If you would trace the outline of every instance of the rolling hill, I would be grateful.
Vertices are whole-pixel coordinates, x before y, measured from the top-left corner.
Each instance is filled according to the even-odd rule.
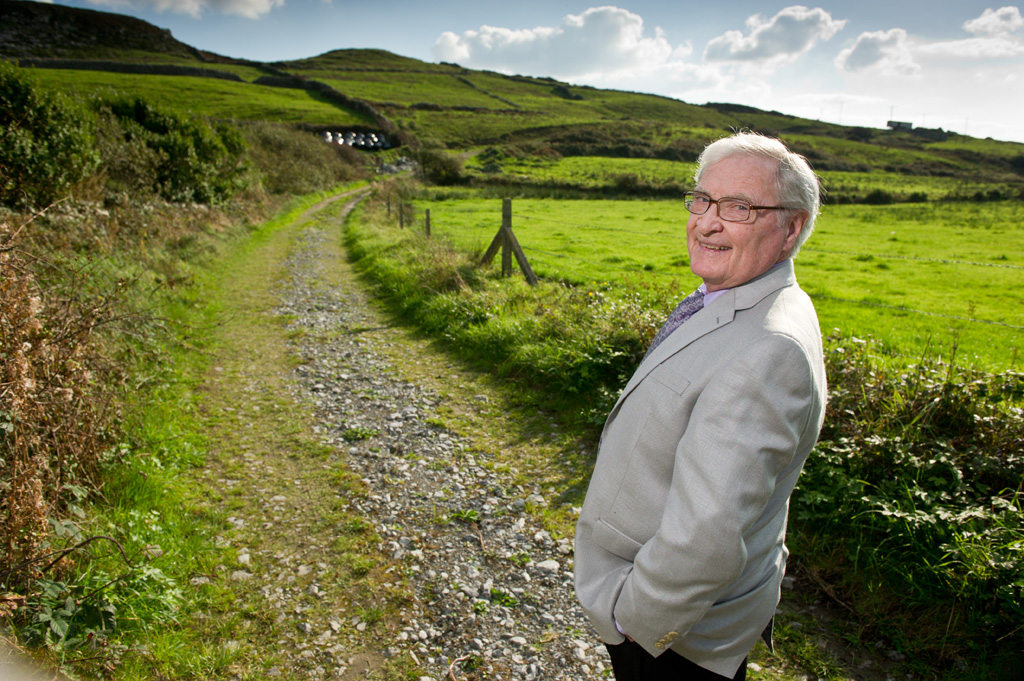
[[[101,88],[123,88],[159,102],[163,100],[216,119],[279,121],[321,131],[341,125],[389,132],[403,143],[464,151],[497,145],[520,155],[591,156],[692,161],[708,141],[730,130],[749,129],[781,137],[822,171],[882,172],[996,183],[1018,194],[1024,183],[1024,144],[972,138],[939,129],[889,130],[846,127],[728,103],[694,105],[661,96],[567,85],[554,79],[508,75],[468,69],[449,63],[432,64],[374,49],[341,49],[297,61],[258,63],[202,51],[175,40],[169,32],[128,16],[39,3],[0,0],[0,57],[34,68],[42,82],[87,94]],[[302,92],[282,97],[282,89]]]

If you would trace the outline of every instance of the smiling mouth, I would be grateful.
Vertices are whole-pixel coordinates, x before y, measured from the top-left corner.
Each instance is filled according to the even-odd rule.
[[[701,247],[708,250],[719,251],[726,251],[731,249],[725,246],[717,246],[712,244],[708,244],[702,243]]]

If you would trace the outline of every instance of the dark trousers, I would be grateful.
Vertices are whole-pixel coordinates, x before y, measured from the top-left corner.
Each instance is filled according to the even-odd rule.
[[[620,645],[606,645],[609,652],[616,681],[721,681],[730,679],[705,669],[670,650],[666,651],[657,657],[653,657],[637,643],[628,640]],[[732,679],[734,681],[744,681],[746,677],[746,659]]]

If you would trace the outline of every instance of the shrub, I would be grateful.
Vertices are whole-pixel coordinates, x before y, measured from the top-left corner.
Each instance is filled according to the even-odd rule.
[[[419,171],[422,178],[428,182],[443,186],[448,186],[460,184],[464,181],[463,172],[463,163],[457,157],[436,149],[422,149],[413,153],[413,157],[419,165]]]
[[[988,655],[1010,650],[1021,643],[1020,623],[1024,617],[1024,505],[1019,484],[1024,477],[1024,459],[1019,446],[1024,436],[1024,414],[1018,406],[1024,391],[1024,375],[1012,372],[994,376],[961,369],[930,359],[905,369],[889,368],[871,355],[871,344],[849,339],[830,338],[827,366],[830,390],[826,424],[793,498],[794,551],[802,563],[814,564],[861,614],[873,621],[880,634],[899,640],[910,627],[917,642],[939,641],[944,655],[975,658],[984,647]],[[975,642],[980,636],[1003,643],[979,647]],[[872,594],[900,594],[898,599],[886,596],[878,603]]]
[[[867,193],[863,198],[862,202],[869,205],[886,205],[891,204],[896,200],[892,193],[883,189],[874,189]]]
[[[158,150],[146,144],[146,131],[137,122],[120,119],[108,109],[102,108],[98,112],[96,128],[96,143],[102,160],[100,169],[105,181],[105,191],[112,196],[128,196],[144,200],[158,195],[158,175],[163,156]]]
[[[226,124],[210,125],[202,120],[155,108],[140,98],[117,97],[95,103],[99,110],[108,112],[120,120],[125,143],[139,142],[149,150],[148,160],[155,163],[155,190],[165,199],[178,202],[215,203],[223,202],[232,196],[243,186],[246,169],[244,157],[247,148],[244,137],[238,130]]]
[[[290,127],[260,122],[244,124],[241,130],[248,143],[250,159],[262,179],[265,190],[273,194],[304,194],[323,190],[337,184],[364,176],[366,163],[364,155],[351,147],[325,144],[317,135]]]
[[[26,72],[4,61],[0,61],[0,202],[10,205],[44,206],[60,198],[98,166],[99,158],[93,142],[93,118],[77,103],[58,93],[40,89],[29,77]]]

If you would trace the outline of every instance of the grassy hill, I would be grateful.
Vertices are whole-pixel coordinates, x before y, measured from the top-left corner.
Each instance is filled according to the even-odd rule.
[[[43,82],[85,94],[103,88],[124,88],[156,101],[176,101],[181,108],[219,119],[279,121],[323,129],[334,125],[393,128],[410,144],[455,150],[470,150],[496,146],[516,157],[588,156],[692,161],[707,142],[731,130],[746,128],[781,137],[810,159],[819,171],[896,173],[902,176],[954,178],[999,185],[1000,195],[1018,195],[1024,181],[1024,144],[972,138],[936,129],[893,131],[842,126],[726,103],[695,105],[661,96],[567,85],[554,79],[504,75],[446,63],[432,64],[374,49],[342,49],[300,60],[263,64],[200,51],[176,40],[167,31],[123,15],[35,3],[0,0],[0,57],[37,68]],[[302,96],[283,95],[282,87],[304,90]]]

